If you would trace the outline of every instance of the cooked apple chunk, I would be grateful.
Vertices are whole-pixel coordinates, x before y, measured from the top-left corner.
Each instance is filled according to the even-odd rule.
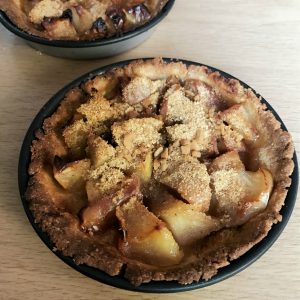
[[[224,109],[226,107],[226,103],[225,102],[222,98],[218,96],[215,90],[202,81],[197,79],[187,79],[185,82],[185,87],[186,93],[192,99],[197,102],[201,102],[205,108],[206,107],[208,109],[212,108],[217,111]]]
[[[51,198],[54,205],[65,210],[74,214],[77,214],[86,204],[86,197],[79,193],[75,193],[67,190],[63,188],[56,182],[51,173],[50,170],[42,169],[39,172],[38,181],[41,189]]]
[[[62,1],[56,0],[41,0],[43,1],[39,1],[36,5],[35,4],[29,13],[29,17],[30,21],[36,24],[40,24],[46,16],[47,17],[58,17],[62,15],[64,7]]]
[[[260,169],[256,172],[242,170],[226,169],[224,170],[219,170],[212,173],[212,182],[215,199],[215,208],[218,213],[224,216],[229,216],[229,225],[239,225],[244,223],[254,215],[262,211],[266,208],[273,186],[273,181],[271,173],[265,169]]]
[[[123,183],[121,186],[117,186],[116,189],[112,189],[109,193],[102,195],[101,198],[94,201],[87,207],[83,210],[82,215],[82,221],[83,219],[82,228],[85,230],[92,230],[97,231],[103,229],[110,222],[114,221],[113,215],[115,210],[117,206],[129,200],[132,196],[140,194],[140,189],[139,182],[138,178],[134,177],[123,181]]]
[[[87,93],[91,95],[96,93],[108,99],[110,99],[114,97],[118,89],[118,83],[119,83],[118,79],[112,76],[108,75],[104,76],[97,76],[86,83],[85,83],[83,87]]]
[[[80,5],[73,6],[69,9],[72,11],[72,23],[74,27],[77,32],[82,34],[88,31],[92,26],[94,19],[93,21],[93,16],[90,12],[90,11],[86,9],[81,5],[79,4]]]
[[[95,179],[89,178],[89,179],[86,183],[86,190],[89,203],[91,203],[100,199],[104,196],[103,195],[113,190],[118,190],[118,189],[121,185],[122,181],[126,179],[124,174],[120,169],[114,168],[106,168],[104,173],[102,174],[100,178]]]
[[[116,214],[121,224],[122,229],[124,232],[124,240],[121,240],[119,246],[121,252],[128,257],[140,260],[149,264],[157,266],[167,266],[176,264],[180,262],[183,256],[183,254],[168,228],[166,227],[165,223],[160,220],[143,205],[136,197],[132,197],[129,202],[121,206],[117,207]]]
[[[137,167],[134,173],[142,180],[140,181],[146,182],[150,180],[151,179],[152,171],[153,160],[151,151],[150,153],[149,151],[145,158]]]
[[[109,160],[115,155],[115,151],[114,147],[110,145],[104,140],[99,136],[94,135],[96,134],[90,133],[89,137],[88,138],[88,150],[92,163],[94,167],[98,167],[102,165]]]
[[[218,153],[222,153],[230,151],[245,151],[246,149],[243,135],[239,132],[235,130],[233,130],[232,126],[228,124],[221,123],[219,126],[218,148]]]
[[[163,80],[159,80],[153,81],[148,78],[144,77],[136,77],[128,83],[128,84],[123,90],[123,96],[125,101],[131,105],[136,104],[142,101],[147,98],[152,94],[156,92],[163,86],[164,82]]]
[[[106,99],[100,95],[96,94],[89,100],[89,101],[81,105],[77,110],[80,113],[86,117],[86,123],[90,125],[93,125],[101,123],[114,118],[117,116],[117,112],[112,106],[111,102]]]
[[[60,19],[54,18],[45,18],[42,23],[43,26],[51,37],[61,39],[65,38],[66,39],[72,39],[76,38],[77,33],[73,25],[69,19],[67,18]]]
[[[246,140],[250,141],[254,141],[257,139],[258,135],[255,122],[257,117],[257,109],[252,102],[245,102],[240,104],[236,104],[227,109],[220,114],[221,119],[225,122],[229,124],[232,128],[242,135]]]
[[[54,177],[62,187],[68,190],[81,190],[84,188],[86,180],[86,176],[91,164],[89,159],[80,160],[65,164],[56,156],[54,163],[53,170]]]
[[[159,132],[163,125],[163,122],[154,118],[135,118],[120,122],[116,122],[111,126],[114,139],[120,147],[125,147],[127,150],[132,151],[137,147],[143,147],[147,149],[152,149],[156,145],[161,142],[161,135]]]
[[[89,130],[89,128],[85,122],[81,119],[77,120],[73,123],[65,128],[63,132],[63,136],[66,144],[71,151],[76,155],[80,155],[85,152],[84,151],[86,146],[87,137],[86,136]]]
[[[220,156],[215,159],[214,160],[209,167],[209,171],[211,172],[219,170],[228,170],[233,169],[237,171],[244,171],[245,167],[240,158],[239,154],[235,151],[231,151],[224,154]]]
[[[160,178],[160,182],[166,185],[175,190],[187,201],[192,204],[197,204],[199,209],[200,209],[204,212],[208,210],[209,208],[211,196],[210,183],[210,178],[207,172],[206,166],[200,163],[197,159],[194,159],[190,161],[184,161],[168,172]]]
[[[208,235],[213,231],[219,230],[220,226],[219,221],[209,216],[204,213],[199,211],[197,205],[188,204],[169,195],[166,199],[161,202],[159,201],[158,205],[154,205],[154,213],[167,224],[168,227],[172,232],[175,239],[180,246],[185,246],[193,243],[203,238]]]

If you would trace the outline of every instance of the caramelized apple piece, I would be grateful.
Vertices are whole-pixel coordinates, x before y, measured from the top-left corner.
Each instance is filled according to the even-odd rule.
[[[78,108],[78,112],[85,116],[87,120],[86,121],[88,124],[95,125],[111,119],[117,117],[118,117],[118,112],[111,106],[111,102],[104,98],[100,95],[97,94],[92,97],[89,101],[83,104]]]
[[[123,89],[123,96],[125,101],[131,105],[136,104],[142,101],[147,98],[152,94],[158,91],[162,86],[164,82],[163,80],[159,80],[153,81],[148,78],[144,77],[135,77],[134,79],[129,82],[127,86]]]
[[[62,15],[64,7],[62,1],[56,0],[44,0],[40,1],[33,7],[29,13],[29,17],[30,21],[36,24],[41,24],[42,20],[43,21],[44,17],[52,18],[53,17],[58,17]]]
[[[68,190],[80,190],[84,188],[87,174],[90,168],[91,163],[89,159],[85,159],[72,162],[71,163],[63,164],[61,160],[56,156],[54,163],[53,171],[54,177],[62,187]]]
[[[227,124],[221,123],[219,128],[220,132],[220,135],[218,139],[218,149],[219,153],[222,153],[230,151],[236,151],[241,152],[246,150],[246,149],[244,141],[244,137],[241,133],[236,130],[233,130],[232,126]]]
[[[146,156],[144,161],[139,164],[135,171],[135,174],[142,180],[140,181],[146,182],[150,180],[152,173],[152,167],[153,163],[152,154],[153,153],[149,152],[148,153]]]
[[[86,183],[86,190],[88,198],[89,203],[91,203],[100,199],[106,194],[111,191],[118,190],[120,187],[120,185],[125,178],[125,176],[123,172],[119,169],[115,168],[105,168],[104,172],[103,173],[100,178],[96,179],[89,179]]]
[[[124,9],[123,11],[126,17],[126,25],[133,25],[142,23],[149,19],[150,19],[151,16],[146,7],[142,4],[138,4],[138,5],[131,7],[128,9]]]
[[[80,4],[70,8],[72,12],[72,22],[77,32],[82,34],[90,30],[94,22],[92,14],[86,9],[81,5]]]
[[[115,151],[114,147],[110,145],[104,140],[100,137],[95,135],[96,134],[91,133],[88,137],[88,152],[90,156],[92,163],[94,167],[98,167],[102,165],[109,160],[115,155]]]
[[[253,104],[248,101],[243,103],[234,105],[229,108],[221,113],[220,114],[221,119],[225,122],[229,124],[232,128],[240,133],[246,140],[255,141],[258,136],[257,130],[255,128],[256,126],[257,110]]]
[[[116,31],[119,31],[123,29],[124,23],[124,14],[119,12],[115,9],[111,9],[107,11],[106,10],[106,14],[110,19]]]
[[[228,170],[233,169],[237,171],[244,171],[245,167],[240,158],[239,154],[235,151],[231,151],[219,156],[215,159],[214,160],[209,167],[209,171],[211,172],[219,170]]]
[[[195,205],[185,203],[169,195],[163,202],[158,204],[154,210],[154,213],[167,224],[168,227],[172,232],[175,239],[179,245],[184,246],[191,244],[203,238],[208,235],[213,231],[219,230],[220,226],[219,221],[209,216],[204,213],[199,211],[197,206]]]
[[[71,213],[76,214],[86,205],[86,198],[80,193],[76,193],[68,191],[59,186],[48,170],[41,169],[39,170],[38,179],[40,186],[41,184],[41,189],[45,192],[57,207],[62,208]]]
[[[105,21],[103,20],[104,19],[100,17],[94,21],[91,28],[92,33],[94,33],[98,38],[100,37],[104,37],[107,33],[108,30]]]
[[[120,241],[119,248],[122,253],[126,256],[150,264],[157,266],[167,266],[176,264],[180,262],[183,256],[183,254],[166,225],[153,214],[147,210],[147,208],[139,201],[134,196],[129,202],[117,208],[116,213],[118,219],[124,232],[124,240]]]
[[[175,190],[187,201],[192,204],[197,204],[199,208],[204,212],[208,210],[209,208],[211,196],[210,183],[210,178],[207,172],[206,166],[202,164],[196,159],[190,161],[185,161],[181,163],[165,175],[161,177],[160,181]]]
[[[74,27],[71,22],[68,18],[59,19],[53,18],[55,19],[49,18],[44,18],[44,19],[42,23],[43,27],[47,30],[48,34],[53,38],[58,39],[76,39],[77,33]]]
[[[107,224],[113,220],[114,211],[118,205],[127,201],[133,196],[139,194],[140,189],[139,184],[139,180],[135,177],[125,180],[121,187],[114,191],[113,190],[108,193],[100,198],[91,203],[88,207],[83,210],[82,215],[82,221],[83,219],[82,228],[85,230],[95,230],[95,231],[103,229]]]
[[[224,100],[221,99],[216,93],[214,89],[202,81],[195,79],[187,79],[185,82],[185,88],[190,94],[186,95],[189,96],[194,101],[200,102],[208,109],[212,108],[216,111],[223,110],[226,106]]]
[[[118,79],[112,76],[108,75],[104,76],[97,76],[91,80],[90,80],[82,87],[91,95],[95,93],[96,93],[108,99],[110,99],[114,97],[117,91],[118,86],[119,82]]]
[[[66,144],[75,156],[80,156],[85,151],[86,143],[87,139],[86,136],[89,130],[89,128],[87,124],[81,119],[80,119],[65,128],[63,132],[63,136]]]
[[[143,147],[147,149],[151,149],[155,146],[160,143],[162,138],[159,132],[163,125],[163,122],[154,118],[143,118],[141,119],[135,118],[126,121],[120,122],[116,122],[111,126],[114,139],[119,146],[124,147],[128,150],[132,151],[138,147]]]
[[[273,186],[273,181],[271,173],[265,169],[260,169],[256,172],[245,171],[243,170],[226,169],[224,170],[219,170],[212,173],[212,182],[215,198],[215,208],[218,213],[225,216],[229,216],[229,225],[239,225],[244,223],[254,215],[262,211],[266,208]]]

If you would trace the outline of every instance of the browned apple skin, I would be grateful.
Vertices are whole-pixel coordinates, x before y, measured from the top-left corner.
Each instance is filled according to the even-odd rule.
[[[167,228],[165,224],[146,208],[140,201],[133,197],[125,204],[117,208],[116,214],[121,224],[122,229],[124,233],[124,238],[119,241],[119,249],[127,257],[139,260],[146,263],[157,266],[167,266],[177,264],[181,261],[183,254],[168,228]]]
[[[108,225],[111,220],[114,220],[114,213],[117,206],[129,200],[132,196],[140,194],[140,183],[138,177],[134,177],[131,179],[126,180],[122,186],[118,190],[112,191],[108,194],[103,196],[99,199],[96,200],[83,210],[82,215],[82,228],[85,230],[99,230],[103,229]]]

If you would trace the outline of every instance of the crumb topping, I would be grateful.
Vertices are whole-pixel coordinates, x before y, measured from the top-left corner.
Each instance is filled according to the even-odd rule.
[[[293,165],[291,161],[292,151],[290,136],[281,130],[274,118],[250,91],[242,88],[238,82],[224,78],[219,74],[204,67],[186,66],[180,63],[167,63],[157,60],[140,61],[95,77],[82,84],[80,88],[83,93],[68,93],[58,109],[51,117],[45,120],[44,133],[40,132],[32,146],[32,159],[29,171],[32,176],[26,195],[36,220],[50,236],[57,249],[74,258],[77,263],[85,263],[115,275],[121,273],[122,265],[126,265],[125,277],[136,285],[158,278],[178,281],[185,284],[201,278],[210,278],[219,268],[228,264],[232,257],[238,257],[266,236],[272,224],[280,220],[280,209],[283,204]],[[52,228],[59,228],[59,233]],[[65,244],[67,238],[71,243]]]

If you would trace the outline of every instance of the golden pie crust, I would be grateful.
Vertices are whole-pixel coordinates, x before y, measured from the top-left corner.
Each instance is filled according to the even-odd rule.
[[[20,29],[30,34],[52,40],[89,40],[100,39],[115,36],[119,36],[125,33],[143,25],[151,20],[159,14],[169,0],[132,0],[128,1],[118,0],[69,0],[65,1],[61,0],[11,0],[13,1],[0,0],[0,10],[4,11],[12,22]]]
[[[55,113],[45,120],[42,129],[38,131],[32,145],[32,155],[29,169],[30,179],[26,195],[35,220],[50,237],[57,249],[67,256],[71,256],[77,264],[86,264],[100,269],[113,276],[122,273],[134,286],[151,281],[174,280],[184,285],[203,279],[208,280],[231,261],[241,256],[266,236],[273,225],[281,221],[280,211],[284,203],[291,181],[290,176],[293,170],[293,147],[290,134],[280,128],[280,124],[252,90],[244,88],[238,80],[228,79],[204,66],[186,65],[180,62],[167,63],[159,59],[149,60],[139,60],[90,79],[68,92]],[[160,206],[153,206],[153,197],[160,197],[158,185],[172,189],[172,197],[182,206],[197,208],[205,219],[209,218],[212,229],[191,242],[178,239],[175,232],[176,241],[180,240],[180,250],[184,253],[173,263],[155,265],[155,257],[141,258],[132,254],[125,243],[131,231],[126,232],[126,215],[131,209],[152,211],[151,219],[165,215]],[[248,220],[229,218],[220,203],[220,211],[213,213],[212,199],[223,195],[222,184],[226,186],[226,179],[222,180],[222,172],[245,172],[245,167],[250,174],[260,171],[272,178],[271,192],[266,207],[252,214]],[[94,180],[103,179],[98,187],[111,193],[116,193],[116,186],[121,190],[114,208],[108,215],[114,220],[99,230],[99,217],[93,224],[93,195],[88,192],[88,201],[77,191],[65,189],[58,185],[55,168],[59,169],[57,157],[65,159],[69,162],[80,161],[85,165],[88,161],[88,175],[84,178],[92,185]],[[151,180],[140,189],[134,185],[139,163],[150,150],[152,160]],[[157,220],[157,230],[170,227],[163,221]],[[246,109],[247,119],[240,116],[241,108]],[[98,141],[102,146],[97,148],[99,155],[94,150]],[[203,123],[193,118],[198,116],[202,117]],[[240,208],[245,212],[249,202]],[[139,180],[143,186],[143,175]],[[108,182],[114,182],[114,186],[109,186]],[[228,134],[227,126],[232,126]]]

